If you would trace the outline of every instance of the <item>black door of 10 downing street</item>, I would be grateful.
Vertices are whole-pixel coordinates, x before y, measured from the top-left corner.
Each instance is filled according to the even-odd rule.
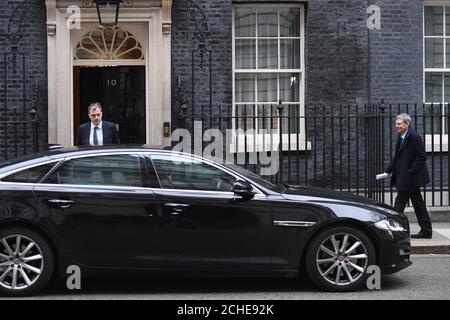
[[[75,67],[74,74],[75,90],[74,109],[75,129],[81,124],[89,121],[87,110],[88,106],[93,102],[100,102],[103,109],[103,120],[115,123],[119,133],[120,139],[122,144],[146,144],[146,93],[145,66],[116,66],[114,67]]]

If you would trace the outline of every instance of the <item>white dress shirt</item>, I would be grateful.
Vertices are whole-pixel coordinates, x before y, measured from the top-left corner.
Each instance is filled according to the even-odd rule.
[[[409,130],[408,130],[403,134],[401,136],[401,143],[403,143],[406,135],[407,135],[407,134]]]
[[[102,126],[102,122],[99,122],[101,123],[97,126],[98,128],[96,132],[98,141],[98,145],[103,145],[103,137]],[[89,144],[90,146],[94,146],[94,130],[95,126],[91,121],[90,135],[89,140]]]

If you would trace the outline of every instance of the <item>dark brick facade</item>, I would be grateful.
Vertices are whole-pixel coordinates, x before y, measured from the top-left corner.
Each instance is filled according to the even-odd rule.
[[[368,99],[369,76],[368,57],[368,31],[366,23],[366,1],[308,1],[306,9],[305,28],[306,90],[305,94],[307,103],[344,104],[366,103]]]
[[[0,0],[1,9],[0,14],[0,89],[0,154],[2,159],[24,153],[29,153],[32,149],[32,124],[4,124],[5,121],[31,120],[30,111],[33,107],[33,88],[38,82],[39,90],[40,145],[43,146],[47,141],[47,55],[46,32],[46,17],[44,1],[38,0]]]
[[[201,106],[204,106],[203,112],[209,112],[210,101],[212,97],[212,104],[216,106],[223,104],[230,105],[232,100],[232,88],[231,84],[232,78],[232,43],[231,28],[232,20],[231,1],[216,0],[210,1],[196,1],[198,8],[194,6],[192,11],[188,10],[187,1],[177,1],[173,2],[172,18],[172,110],[176,110],[178,106],[176,92],[178,76],[183,81],[187,105],[191,107],[193,100],[196,108],[195,113],[202,113]],[[205,52],[203,64],[198,48],[201,43],[195,35],[195,31],[208,31],[208,35],[205,39],[206,49],[211,51]],[[193,19],[198,22],[196,29]],[[217,113],[217,106],[212,113]],[[203,19],[202,13],[204,13],[206,20]],[[176,125],[176,116],[173,120]]]
[[[377,103],[382,99],[391,103],[420,103],[424,100],[422,96],[423,86],[423,0],[400,0],[396,1],[386,0],[369,1],[381,7],[381,29],[369,33],[370,38],[371,84],[370,90],[372,103]]]
[[[379,103],[382,99],[387,103],[418,103],[422,102],[423,71],[422,18],[423,4],[421,0],[378,1],[356,0],[327,1],[323,0],[312,0],[308,1],[294,1],[290,3],[303,3],[305,7],[305,27],[306,103],[345,104]],[[212,55],[212,87],[214,104],[231,104],[232,98],[232,60],[231,16],[233,1],[196,0],[204,15],[209,28],[207,43]],[[176,79],[179,75],[184,82],[187,98],[191,103],[192,76],[191,51],[198,47],[194,35],[195,29],[188,11],[188,1],[175,0],[173,6],[172,63],[173,89],[173,101],[176,102]],[[205,104],[209,106],[209,73],[198,68],[198,59],[194,59],[194,69],[199,77],[194,80],[195,105]],[[381,7],[381,29],[369,30],[367,26],[367,7],[373,4]],[[238,1],[238,3],[286,3],[286,1]],[[196,18],[201,18],[200,13],[196,9]]]

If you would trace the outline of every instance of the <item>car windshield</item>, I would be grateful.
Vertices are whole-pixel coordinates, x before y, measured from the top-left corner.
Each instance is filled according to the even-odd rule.
[[[271,190],[275,190],[279,188],[274,184],[266,180],[260,176],[241,167],[241,166],[234,164],[223,164],[227,167],[235,171],[249,179],[257,183],[263,187],[268,189]]]

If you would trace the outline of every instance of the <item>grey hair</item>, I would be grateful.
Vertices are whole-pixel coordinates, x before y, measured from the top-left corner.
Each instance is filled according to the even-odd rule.
[[[91,103],[88,108],[88,113],[89,115],[92,110],[93,109],[97,109],[97,108],[101,110],[99,111],[102,111],[102,107],[100,103],[98,102],[93,102],[95,103]]]
[[[407,114],[406,113],[402,113],[402,114],[397,115],[396,120],[400,120],[407,124],[409,126],[411,126],[412,121],[411,117]]]

